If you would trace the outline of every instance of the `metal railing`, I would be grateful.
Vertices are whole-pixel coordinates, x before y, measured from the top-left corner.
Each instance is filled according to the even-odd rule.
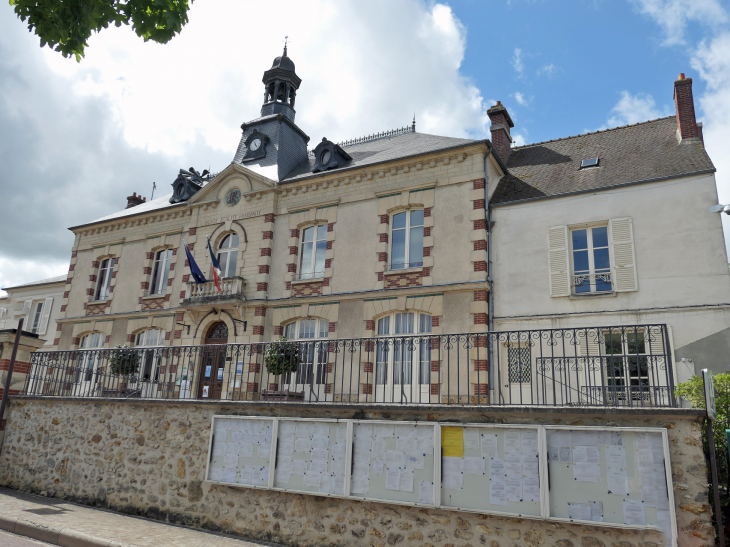
[[[637,325],[631,326],[553,329],[456,334],[429,334],[349,339],[329,339],[240,344],[58,351],[33,354],[23,393],[29,395],[87,397],[304,401],[317,403],[487,405],[606,407],[677,407],[674,391],[675,382],[666,325]]]

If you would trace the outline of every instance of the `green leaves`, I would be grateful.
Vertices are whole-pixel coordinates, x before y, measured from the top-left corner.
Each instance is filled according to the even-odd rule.
[[[150,40],[160,43],[166,43],[179,33],[188,21],[188,11],[193,0],[9,0],[17,16],[28,25],[29,30],[39,36],[42,47],[47,45],[67,57],[75,56],[77,61],[81,60],[93,32],[98,32],[113,23],[117,27],[124,25],[131,25],[137,35],[146,41]]]
[[[299,361],[299,348],[297,343],[293,342],[287,342],[287,338],[282,337],[275,343],[269,345],[266,352],[265,359],[265,364],[269,373],[275,376],[296,372]]]

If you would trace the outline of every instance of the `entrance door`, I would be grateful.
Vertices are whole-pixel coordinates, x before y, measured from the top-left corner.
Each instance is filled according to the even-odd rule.
[[[200,377],[198,393],[199,398],[221,399],[222,394],[223,382],[227,351],[228,333],[227,327],[223,321],[212,325],[209,330],[205,342],[201,363]]]
[[[429,339],[410,335],[431,333],[431,316],[425,314],[407,313],[396,313],[378,320],[378,335],[381,339],[376,342],[376,402],[422,403],[430,401],[430,384],[431,350]]]
[[[502,347],[501,369],[500,374],[502,385],[500,392],[500,398],[503,403],[515,405],[528,405],[537,402],[533,396],[533,372],[531,352],[531,346],[529,342],[512,342]],[[488,372],[483,372],[485,379]]]
[[[85,335],[80,342],[80,349],[90,351],[80,351],[78,360],[74,376],[74,384],[72,388],[72,394],[75,396],[97,396],[96,389],[97,370],[101,363],[102,359],[101,352],[97,349],[102,347],[104,342],[104,335],[99,332],[95,332]]]

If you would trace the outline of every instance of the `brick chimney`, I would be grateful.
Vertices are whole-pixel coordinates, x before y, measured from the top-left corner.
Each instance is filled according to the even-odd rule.
[[[128,196],[127,198],[128,202],[126,208],[130,208],[141,204],[145,202],[146,202],[146,198],[139,196],[138,196],[135,191],[132,196]]]
[[[511,151],[512,138],[511,140],[510,130],[514,125],[507,110],[501,103],[501,101],[497,101],[496,105],[488,109],[487,113],[491,121],[491,141],[495,151],[505,165]]]
[[[692,78],[685,78],[685,73],[680,73],[677,80],[674,83],[674,99],[676,111],[677,129],[677,135],[679,143],[685,139],[699,138],[702,141],[702,126],[696,122],[694,104],[692,90]]]

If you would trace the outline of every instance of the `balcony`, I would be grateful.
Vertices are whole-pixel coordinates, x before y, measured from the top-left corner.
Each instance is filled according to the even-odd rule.
[[[334,403],[418,405],[483,405],[553,407],[678,407],[674,393],[675,381],[666,325],[638,325],[628,326],[387,337],[221,345],[63,351],[34,353],[23,393],[27,395],[48,396],[283,401],[329,404]]]
[[[244,291],[245,282],[244,278],[235,276],[221,279],[220,284],[221,289],[220,293],[212,280],[201,284],[197,284],[193,281],[187,282],[186,293],[182,305],[187,305],[215,303],[225,301],[245,300],[243,291]]]

